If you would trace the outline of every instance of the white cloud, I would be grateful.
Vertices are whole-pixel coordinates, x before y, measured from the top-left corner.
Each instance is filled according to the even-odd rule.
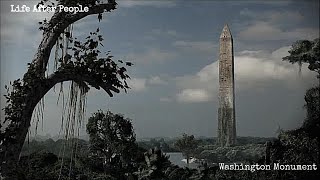
[[[265,22],[256,22],[256,23],[250,26],[246,29],[242,31],[239,33],[239,37],[244,40],[253,40],[257,41],[268,40],[288,40],[307,39],[313,39],[319,36],[319,29],[309,28],[298,28],[286,31],[281,29],[278,27],[269,23]]]
[[[282,85],[289,87],[295,87],[307,84],[309,85],[313,83],[310,79],[315,81],[315,75],[305,66],[302,67],[302,77],[300,78],[296,67],[287,62],[283,62],[281,58],[284,56],[288,55],[288,51],[290,47],[286,46],[287,47],[282,47],[272,52],[266,58],[266,52],[262,51],[245,51],[237,53],[238,54],[235,58],[235,86],[238,91],[254,91],[254,90],[272,86],[274,83],[281,82]],[[181,77],[176,77],[177,88],[181,91],[175,96],[179,102],[200,102],[216,100],[218,95],[219,84],[218,79],[219,74],[218,65],[218,61],[217,61],[204,67],[197,73],[193,75],[188,75]]]
[[[271,22],[277,23],[288,22],[294,23],[295,22],[299,22],[303,20],[304,18],[304,16],[299,12],[283,11],[279,12],[268,12],[265,16],[269,18]]]
[[[181,40],[173,42],[173,46],[180,48],[187,51],[192,51],[192,52],[196,51],[201,52],[208,52],[212,53],[213,49],[217,47],[217,45],[210,41],[188,41]]]
[[[248,40],[262,41],[263,40],[286,40],[309,39],[313,39],[319,36],[319,28],[304,27],[306,28],[297,28],[296,25],[306,20],[302,13],[295,11],[276,11],[272,10],[262,11],[252,11],[246,8],[240,11],[241,16],[249,18],[249,21],[244,21],[242,27],[242,31],[240,31],[239,36],[241,39]]]
[[[258,11],[252,11],[247,8],[244,9],[240,11],[240,13],[241,16],[252,18],[256,20],[273,23],[285,23],[290,22],[291,24],[294,23],[302,21],[304,18],[304,17],[300,12],[294,11],[262,11],[264,12]]]
[[[161,63],[170,60],[174,59],[177,55],[177,54],[173,52],[165,51],[155,48],[150,48],[145,51],[146,52],[134,53],[130,53],[127,55],[127,59],[128,59],[134,63],[152,63],[156,62],[157,63]]]
[[[256,50],[258,51],[250,50],[242,50],[244,51],[237,52],[236,55],[240,56],[244,56],[257,57],[261,57],[259,58],[269,56],[269,53],[262,50]]]
[[[167,84],[167,82],[159,77],[160,76],[154,76],[149,79],[148,80],[148,84],[155,85],[163,85]]]
[[[128,80],[127,81],[128,85],[131,89],[128,91],[137,92],[145,92],[148,88],[149,87],[153,85],[163,85],[167,84],[167,82],[159,77],[160,76],[154,76],[150,78],[132,78]]]
[[[168,8],[176,6],[176,3],[173,1],[150,1],[132,0],[123,0],[116,2],[118,3],[118,7],[124,7],[128,8],[136,6],[148,6],[160,8]]]
[[[141,92],[146,90],[146,82],[147,80],[143,78],[133,78],[129,80],[127,81],[129,82],[127,82],[130,88],[131,88],[130,91],[137,92]]]
[[[238,56],[240,57],[236,57],[236,60],[235,64],[236,68],[235,73],[236,79],[241,82],[241,81],[245,82],[246,81],[262,81],[267,80],[278,79],[285,80],[290,75],[291,75],[293,69],[285,66],[283,66],[273,61],[264,59],[261,59],[253,57],[243,56]]]
[[[283,47],[282,47],[272,52],[271,55],[274,59],[282,59],[284,57],[289,55],[288,51],[290,50],[291,46],[285,46]]]
[[[204,102],[209,100],[210,98],[210,93],[203,89],[183,89],[177,96],[177,100],[181,102]]]
[[[245,0],[247,1],[232,1],[232,5],[239,5],[243,6],[245,4],[252,5],[250,4],[255,4],[271,6],[286,6],[290,4],[291,2],[292,4],[292,0],[281,0],[277,1],[273,0],[269,1],[265,1],[259,0],[261,1],[253,0],[249,0],[251,1]]]

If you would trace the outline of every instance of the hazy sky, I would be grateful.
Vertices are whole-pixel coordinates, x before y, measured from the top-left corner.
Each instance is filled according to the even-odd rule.
[[[203,1],[190,0],[186,1],[155,1],[131,0],[129,1],[117,1],[119,5],[117,10],[105,14],[102,22],[98,23],[97,16],[87,17],[74,25],[74,35],[82,38],[99,26],[102,31],[105,39],[104,43],[105,51],[110,50],[115,57],[131,61],[136,65],[128,70],[132,78],[130,82],[131,89],[126,95],[123,91],[111,98],[104,92],[91,89],[87,99],[87,118],[94,112],[101,109],[123,114],[132,120],[137,137],[174,136],[180,136],[183,132],[200,136],[217,136],[217,130],[218,61],[219,36],[225,23],[229,25],[233,36],[235,57],[236,116],[238,136],[275,136],[278,128],[291,129],[300,126],[305,116],[305,112],[303,108],[305,91],[317,82],[314,74],[304,66],[300,77],[298,73],[298,67],[280,59],[287,55],[291,45],[294,41],[302,39],[313,39],[319,36],[319,1]],[[37,3],[32,1],[12,1],[1,1],[1,95],[5,92],[4,85],[11,81],[22,77],[26,71],[27,65],[32,59],[41,38],[37,22],[53,14],[43,13],[9,13],[11,4],[32,6]],[[61,123],[61,107],[56,104],[58,94],[52,91],[45,96],[45,114],[43,124],[43,129],[39,128],[38,133],[56,135],[60,129]],[[1,107],[5,105],[4,98],[1,98]]]

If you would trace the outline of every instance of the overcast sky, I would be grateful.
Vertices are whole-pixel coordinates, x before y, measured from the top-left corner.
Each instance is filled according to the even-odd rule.
[[[287,62],[283,62],[281,58],[287,55],[291,44],[297,40],[304,39],[313,39],[319,36],[319,1],[198,1],[194,0],[184,1],[155,1],[131,0],[129,1],[117,1],[119,5],[117,10],[105,14],[102,22],[98,23],[97,16],[87,17],[74,25],[74,35],[80,37],[86,37],[87,33],[100,27],[105,39],[104,43],[105,51],[109,50],[117,58],[131,61],[136,65],[128,70],[132,79],[130,83],[131,88],[126,95],[123,91],[111,98],[104,92],[91,89],[87,99],[87,119],[94,112],[101,109],[123,114],[132,120],[137,137],[150,137],[163,136],[172,137],[179,136],[183,133],[193,134],[197,136],[217,136],[218,80],[218,59],[219,37],[225,22],[229,25],[233,37],[235,58],[235,84],[237,136],[276,136],[277,128],[292,129],[300,126],[305,116],[305,111],[303,107],[305,90],[313,86],[317,81],[314,74],[304,66],[300,77],[298,67]],[[1,95],[5,92],[4,85],[23,76],[27,69],[27,65],[32,59],[41,38],[37,22],[53,14],[43,13],[9,13],[11,4],[33,6],[37,2],[30,1],[24,2],[12,1],[1,1]],[[56,104],[58,94],[51,91],[45,96],[45,114],[42,128],[38,128],[38,134],[58,134],[61,124],[61,107]],[[5,106],[3,97],[0,105]],[[83,126],[82,134],[86,131]]]

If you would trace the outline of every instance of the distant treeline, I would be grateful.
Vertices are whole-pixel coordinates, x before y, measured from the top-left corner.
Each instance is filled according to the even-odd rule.
[[[82,139],[78,139],[76,138],[67,140],[63,139],[59,139],[55,141],[53,139],[49,138],[50,139],[42,140],[43,141],[32,140],[28,142],[26,141],[22,149],[21,154],[23,156],[41,152],[49,152],[54,154],[58,156],[59,157],[71,157],[73,150],[81,147],[82,151],[89,151],[89,142]]]
[[[28,142],[27,140],[25,143],[22,150],[22,155],[28,155],[37,152],[41,151],[45,151],[53,153],[60,157],[65,156],[69,157],[74,147],[75,148],[80,147],[85,150],[89,148],[89,142],[85,140],[81,139],[71,139],[67,140],[63,139],[59,139],[55,141],[50,138],[45,140],[44,139],[38,140],[32,139]],[[160,149],[164,152],[180,152],[174,145],[177,139],[161,138],[152,138],[148,140],[137,141],[138,146],[142,148],[147,149],[155,148]],[[276,138],[269,137],[271,138],[263,137],[237,137],[237,145],[258,144],[263,144],[268,141],[272,141]],[[210,149],[211,147],[215,147],[216,143],[216,138],[209,138],[201,137],[197,139],[200,147],[204,147],[206,149]]]

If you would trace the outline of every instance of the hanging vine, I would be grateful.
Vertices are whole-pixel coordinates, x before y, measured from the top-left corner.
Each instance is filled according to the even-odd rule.
[[[117,4],[114,0],[108,0],[105,3],[100,0],[84,1],[79,1],[59,0],[58,3],[67,6],[80,5],[89,6],[89,12],[85,13],[64,13],[56,12],[49,21],[46,20],[39,22],[41,31],[43,31],[43,37],[36,54],[31,63],[28,63],[28,69],[22,79],[18,79],[10,83],[10,87],[6,86],[7,92],[5,96],[7,103],[4,109],[5,115],[5,119],[3,123],[8,123],[4,131],[0,131],[0,154],[1,172],[10,169],[9,162],[16,162],[29,129],[33,113],[34,113],[37,128],[41,119],[43,119],[44,105],[44,95],[57,84],[67,81],[71,81],[69,95],[66,102],[62,84],[58,96],[62,95],[62,105],[64,109],[68,109],[63,113],[62,121],[65,123],[66,137],[77,132],[76,124],[81,125],[85,110],[86,94],[89,90],[90,86],[98,89],[102,88],[105,91],[112,97],[114,92],[119,93],[121,88],[126,92],[128,88],[126,81],[129,77],[125,66],[132,66],[132,62],[125,62],[124,66],[120,66],[112,60],[113,56],[108,51],[103,57],[98,48],[102,43],[103,38],[99,33],[99,28],[94,32],[90,32],[90,35],[82,42],[73,37],[70,25],[79,20],[91,14],[98,14],[98,20],[101,21],[103,12],[108,12],[115,9]],[[59,37],[64,37],[69,40],[62,48],[64,48],[61,58],[57,56],[59,51],[56,49],[54,67],[54,72],[45,76],[47,71],[50,54],[53,47],[60,48],[63,43]],[[46,0],[39,2],[43,4],[50,1]],[[123,63],[121,60],[117,62]]]

